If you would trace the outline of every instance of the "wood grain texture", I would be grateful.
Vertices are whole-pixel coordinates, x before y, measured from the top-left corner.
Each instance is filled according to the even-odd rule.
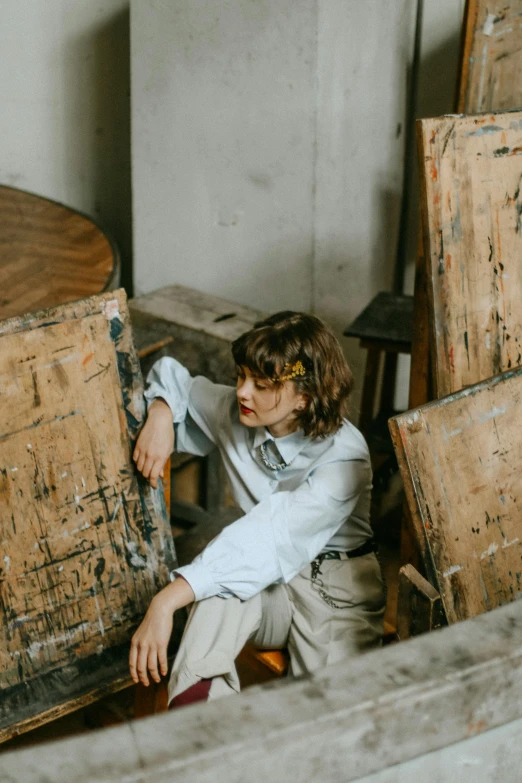
[[[139,364],[132,343],[125,293],[121,290],[24,317],[0,322],[0,589],[0,740],[75,708],[108,691],[130,683],[127,666],[129,640],[154,594],[168,581],[168,572],[176,565],[175,554],[162,493],[152,491],[147,482],[138,479],[131,458],[133,441],[145,413]]]
[[[493,110],[499,111],[522,108],[522,79],[520,75],[522,71],[522,0],[468,0],[465,17],[464,40],[462,52],[461,75],[457,112],[469,114]]]
[[[54,201],[13,188],[0,185],[0,318],[6,318],[57,305],[109,290],[117,284],[119,273],[119,253],[113,241],[88,217]]]
[[[520,261],[522,250],[522,111],[474,116],[451,116],[419,121],[418,126],[422,167],[424,202],[423,226],[432,327],[434,378],[437,396],[441,397],[487,377],[519,365],[522,360],[522,318],[520,307],[522,288],[522,268]]]
[[[446,623],[439,592],[410,564],[405,564],[399,572],[398,611],[397,634],[399,640],[403,641],[426,632],[434,630]]]
[[[416,521],[418,534],[424,537],[434,576],[431,583],[438,584],[449,623],[468,618],[522,596],[522,531],[520,520],[522,505],[522,442],[519,436],[522,426],[522,367],[396,417],[390,421],[410,509]]]

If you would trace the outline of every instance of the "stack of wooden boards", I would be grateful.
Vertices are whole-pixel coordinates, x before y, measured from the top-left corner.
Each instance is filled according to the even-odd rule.
[[[418,312],[426,309],[421,303],[423,289],[427,295],[429,319],[421,330],[430,343],[413,345],[412,389],[420,377],[427,379],[426,353],[431,355],[432,397],[443,398],[391,420],[390,427],[405,484],[407,498],[426,575],[440,591],[446,619],[453,623],[521,596],[522,485],[518,468],[521,417],[522,365],[522,195],[522,111],[493,111],[522,107],[522,79],[516,78],[522,50],[522,3],[468,3],[468,8],[459,109],[465,111],[489,110],[486,114],[455,115],[418,122],[418,135],[421,177],[424,266],[420,266],[416,291]],[[436,591],[410,572],[403,571],[404,584],[409,584],[407,601],[400,602],[399,635],[404,636],[438,623]],[[425,622],[412,618],[406,621],[412,595],[423,602],[429,617]],[[419,402],[418,383],[414,402]]]

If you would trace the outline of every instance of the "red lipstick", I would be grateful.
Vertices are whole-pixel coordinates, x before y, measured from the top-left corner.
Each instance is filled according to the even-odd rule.
[[[240,403],[240,407],[241,413],[242,413],[246,415],[253,413],[253,411],[245,406],[241,404]]]

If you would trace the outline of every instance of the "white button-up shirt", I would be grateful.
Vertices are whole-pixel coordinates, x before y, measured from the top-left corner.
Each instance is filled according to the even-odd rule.
[[[335,435],[322,439],[307,438],[301,430],[275,440],[265,427],[251,428],[240,423],[235,388],[216,384],[203,377],[194,377],[176,360],[165,356],[154,365],[147,379],[150,385],[145,395],[149,402],[158,397],[164,399],[172,410],[176,434],[176,450],[203,456],[217,448],[221,454],[233,496],[245,515],[224,529],[191,564],[177,569],[175,573],[184,577],[191,586],[198,601],[214,595],[247,599],[274,583],[288,582],[326,548],[344,551],[357,548],[372,535],[369,518],[372,475],[367,445],[361,433],[347,420]],[[259,451],[264,442],[270,463],[287,463],[283,470],[274,471],[264,464]]]

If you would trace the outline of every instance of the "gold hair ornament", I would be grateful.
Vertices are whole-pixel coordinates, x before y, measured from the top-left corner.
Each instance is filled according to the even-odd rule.
[[[306,375],[306,371],[301,361],[297,361],[294,365],[286,364],[283,369],[283,372],[290,369],[289,373],[278,378],[272,380],[278,382],[283,382],[294,379],[298,376],[302,376]]]

